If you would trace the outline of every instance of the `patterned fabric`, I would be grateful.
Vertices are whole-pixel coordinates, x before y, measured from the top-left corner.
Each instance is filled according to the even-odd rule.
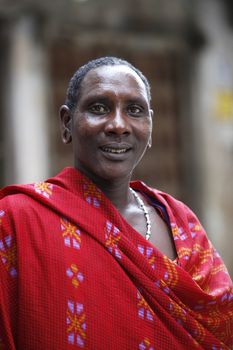
[[[233,295],[232,282],[220,257],[209,241],[203,229],[195,216],[185,205],[166,194],[148,187],[140,182],[132,182],[131,186],[166,208],[178,256],[178,261],[172,261],[148,242],[126,222],[113,205],[93,183],[73,168],[66,168],[59,175],[44,182],[30,185],[10,186],[0,191],[0,348],[9,350],[86,349],[100,350],[105,349],[120,350],[195,349],[218,350],[231,349],[233,342]]]

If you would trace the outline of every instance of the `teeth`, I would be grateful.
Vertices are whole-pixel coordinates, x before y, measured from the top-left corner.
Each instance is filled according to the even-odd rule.
[[[103,151],[111,153],[120,154],[120,153],[124,153],[128,150],[126,148],[122,149],[107,148],[103,148]]]

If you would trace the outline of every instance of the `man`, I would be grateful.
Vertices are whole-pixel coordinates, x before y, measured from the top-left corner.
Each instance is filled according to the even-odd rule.
[[[111,56],[88,62],[75,73],[69,84],[66,101],[60,110],[63,143],[73,143],[74,168],[66,168],[58,175],[44,182],[29,185],[9,186],[0,192],[0,252],[1,256],[0,273],[1,280],[0,301],[0,335],[3,349],[94,349],[148,350],[163,349],[230,349],[232,345],[232,328],[233,304],[232,282],[221,259],[209,241],[203,229],[194,214],[182,203],[162,192],[148,187],[142,182],[130,182],[132,172],[151,143],[152,115],[149,84],[143,74],[126,61]]]

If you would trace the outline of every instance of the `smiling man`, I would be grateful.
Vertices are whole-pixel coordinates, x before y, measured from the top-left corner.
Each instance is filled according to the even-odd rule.
[[[119,349],[123,350],[188,349],[232,349],[232,325],[233,305],[232,282],[220,257],[209,241],[199,221],[188,207],[167,194],[147,186],[139,181],[131,182],[132,173],[147,149],[151,147],[152,113],[150,105],[150,87],[144,75],[127,61],[112,57],[105,57],[88,62],[75,73],[70,82],[65,103],[60,109],[62,137],[64,143],[73,143],[74,167],[65,169],[56,176],[40,183],[7,187],[0,192],[0,281],[0,344],[3,349],[35,350],[56,349]]]

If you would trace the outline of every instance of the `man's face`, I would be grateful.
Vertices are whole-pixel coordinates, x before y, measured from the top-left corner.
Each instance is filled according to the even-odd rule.
[[[130,177],[133,170],[142,157],[147,147],[150,146],[152,125],[151,114],[146,88],[139,76],[128,66],[105,66],[89,71],[83,80],[81,86],[81,93],[79,98],[77,107],[72,118],[72,136],[75,166],[90,178],[95,181],[120,179]]]

